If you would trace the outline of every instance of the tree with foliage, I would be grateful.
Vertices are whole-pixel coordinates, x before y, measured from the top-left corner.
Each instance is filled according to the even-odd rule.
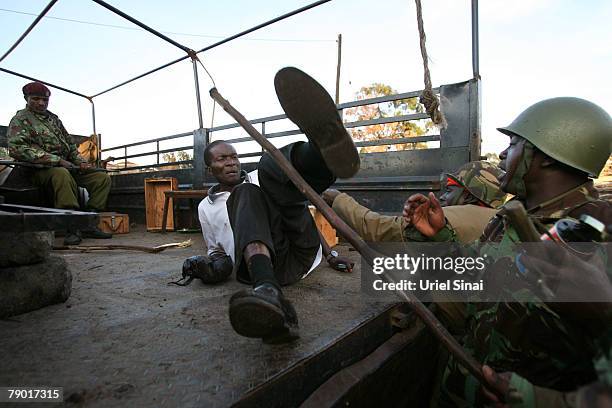
[[[356,141],[373,141],[387,139],[396,139],[421,136],[427,133],[434,126],[430,119],[422,126],[412,121],[394,122],[348,129]],[[425,112],[417,97],[369,105],[360,106],[345,110],[344,117],[349,122],[392,117]],[[397,94],[398,92],[388,85],[377,83],[362,87],[356,95],[356,100],[361,100]],[[423,148],[427,148],[426,143],[401,143],[399,144],[362,147],[359,152],[383,152],[391,150],[409,150]]]
[[[163,162],[172,163],[183,161],[188,161],[192,160],[192,156],[188,152],[184,151],[178,151],[174,152],[164,153],[162,155]],[[167,166],[166,169],[173,169],[173,168],[177,169],[189,168],[189,164],[180,164],[176,166]]]

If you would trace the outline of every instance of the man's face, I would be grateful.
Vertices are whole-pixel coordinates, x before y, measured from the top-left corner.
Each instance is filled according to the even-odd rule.
[[[229,144],[224,143],[214,146],[210,151],[212,160],[209,169],[214,178],[222,185],[233,186],[241,183],[240,174],[241,166],[235,149]]]
[[[439,198],[440,203],[442,207],[454,205],[460,205],[465,204],[464,200],[465,192],[463,187],[455,185],[447,185],[443,194]]]
[[[523,155],[525,139],[515,135],[511,137],[510,144],[499,156],[500,160],[499,167],[505,171],[505,172],[499,181],[500,181],[502,191],[513,194],[517,194],[512,188],[508,189],[509,184],[515,174],[518,167],[521,162]]]
[[[46,113],[49,102],[49,97],[37,96],[26,96],[27,106],[29,110],[39,113]]]

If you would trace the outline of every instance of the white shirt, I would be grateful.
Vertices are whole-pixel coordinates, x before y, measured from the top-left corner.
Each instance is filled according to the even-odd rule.
[[[209,195],[201,201],[198,207],[198,214],[207,251],[208,256],[219,253],[225,254],[229,255],[235,265],[235,246],[233,233],[229,219],[226,203],[230,193],[225,191],[221,192],[215,192],[215,185],[209,191]],[[258,171],[254,170],[246,175],[244,182],[252,183],[259,186]],[[302,277],[306,277],[312,270],[318,266],[322,258],[322,248],[319,244],[318,252],[312,265],[307,273]]]

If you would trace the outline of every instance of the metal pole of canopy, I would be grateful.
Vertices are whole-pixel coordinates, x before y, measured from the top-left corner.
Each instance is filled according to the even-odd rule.
[[[97,134],[96,131],[96,122],[95,109],[95,105],[92,99],[90,98],[92,114],[92,118],[93,134]],[[101,147],[100,145],[99,147]]]
[[[101,158],[101,152],[102,148],[101,141],[101,135],[97,133],[96,126],[96,122],[95,105],[93,99],[94,98],[89,98],[89,100],[91,104],[92,114],[92,118],[93,134],[94,134],[96,138],[97,150],[97,166],[100,166]]]
[[[235,39],[282,20],[328,2],[332,0],[320,0],[311,4],[295,10],[258,25],[222,40],[199,50],[195,53],[200,53],[211,49]],[[189,58],[191,57],[187,55],[144,73],[117,85],[93,95],[93,97],[96,97],[134,81],[149,75],[167,67]],[[102,0],[93,0],[99,2]]]
[[[230,41],[272,24],[315,7],[328,2],[332,0],[320,0],[310,4],[301,8],[295,10],[258,25],[234,35],[227,38],[204,48],[200,49],[197,53],[203,52],[211,49]]]
[[[473,78],[480,78],[479,69],[479,44],[478,5],[478,0],[472,0],[471,5],[471,11],[472,33],[472,56]]]
[[[51,0],[47,6],[43,10],[36,18],[26,30],[19,38],[9,49],[5,54],[0,57],[0,62],[4,60],[21,42],[31,31],[45,15],[58,0]]]
[[[161,66],[149,71],[128,80],[112,87],[93,95],[92,97],[96,97],[109,92],[122,86],[132,82],[136,80],[154,73],[181,61],[191,58],[188,55],[183,57],[179,58]]]
[[[91,98],[87,96],[60,86],[56,85],[28,76],[3,68],[0,68],[0,71],[17,76],[23,78],[33,81],[41,82],[42,83],[50,87],[58,89],[84,98],[89,100]]]
[[[165,35],[161,33],[141,22],[102,0],[92,0],[96,3],[104,7],[134,24],[135,24],[154,35],[177,47],[186,52],[190,52],[189,48],[173,40]]]
[[[339,104],[340,90],[340,85],[341,63],[341,58],[342,38],[342,34],[338,34],[337,45],[337,62],[336,79],[336,83],[335,102],[337,106]]]
[[[195,57],[192,61],[194,76],[195,87],[196,93],[196,98],[198,114],[199,125],[199,129],[203,129],[203,121],[201,101],[199,85],[198,74],[197,61]]]

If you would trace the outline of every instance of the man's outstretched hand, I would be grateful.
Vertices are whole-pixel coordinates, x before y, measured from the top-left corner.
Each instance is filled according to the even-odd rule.
[[[446,222],[443,210],[434,194],[430,192],[428,198],[422,194],[414,194],[408,198],[404,205],[403,212],[403,217],[407,224],[411,225],[415,228],[422,234],[428,237],[432,237],[445,226]]]

